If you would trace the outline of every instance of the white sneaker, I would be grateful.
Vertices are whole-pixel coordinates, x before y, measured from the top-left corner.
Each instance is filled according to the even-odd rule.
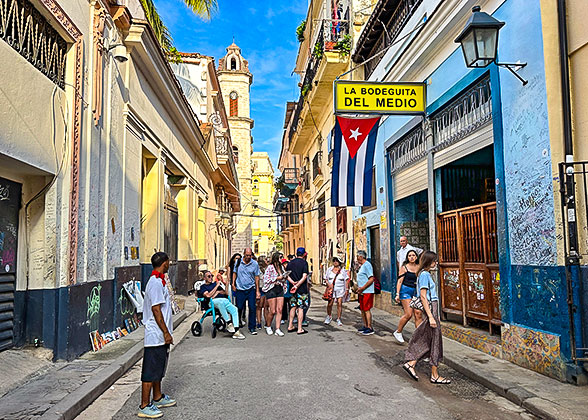
[[[332,319],[332,317],[328,315],[327,316],[325,319],[324,324],[328,324],[327,325],[331,323]]]
[[[393,334],[396,340],[400,343],[405,343],[405,341],[401,332],[395,331]]]
[[[281,337],[285,336],[284,335],[284,334],[280,329],[276,329],[274,333],[274,335]]]
[[[341,320],[339,319],[337,319],[337,324],[339,327],[343,326],[343,324]]]
[[[285,324],[286,321],[285,320],[281,320],[281,324],[280,322],[281,325]]]
[[[240,331],[236,331],[233,335],[232,338],[235,339],[244,340],[245,338],[245,337]]]
[[[228,324],[227,327],[227,332],[231,333],[235,333],[236,331],[233,325],[232,324]]]
[[[267,327],[265,327],[267,335],[272,335],[273,333],[272,328],[270,327],[265,326]]]

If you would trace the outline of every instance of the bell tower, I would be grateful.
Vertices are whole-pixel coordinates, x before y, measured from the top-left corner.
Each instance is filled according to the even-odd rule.
[[[225,106],[229,121],[229,125],[236,163],[241,197],[241,214],[253,214],[255,210],[252,201],[252,162],[251,157],[253,140],[251,133],[254,123],[250,116],[250,87],[253,81],[253,77],[248,68],[248,63],[241,54],[241,49],[233,42],[226,50],[226,55],[219,60],[218,74]],[[236,216],[234,221],[236,225],[236,234],[232,242],[231,253],[238,252],[242,253],[245,247],[253,247],[251,218],[247,217]]]

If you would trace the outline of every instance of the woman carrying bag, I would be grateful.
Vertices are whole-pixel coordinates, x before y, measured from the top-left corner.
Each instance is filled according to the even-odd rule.
[[[436,269],[437,263],[437,254],[431,251],[425,251],[420,257],[420,262],[418,272],[417,289],[420,297],[414,297],[410,304],[414,308],[422,307],[423,314],[425,314],[424,319],[414,332],[408,346],[405,355],[406,362],[403,366],[404,370],[416,381],[420,379],[416,373],[415,368],[417,361],[424,357],[430,357],[431,373],[430,382],[434,384],[451,384],[450,380],[440,376],[438,372],[438,366],[443,357],[442,337],[439,313],[439,301],[436,286],[430,274],[430,270]]]
[[[333,257],[332,261],[333,265],[327,269],[324,279],[327,281],[327,288],[322,298],[327,301],[327,316],[324,323],[328,325],[332,320],[332,311],[333,303],[337,300],[337,323],[339,327],[343,325],[341,320],[343,300],[348,297],[349,291],[349,276],[347,272],[343,267],[341,262],[338,257]]]

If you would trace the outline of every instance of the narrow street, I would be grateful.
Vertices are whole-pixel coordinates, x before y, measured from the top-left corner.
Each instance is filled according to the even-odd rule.
[[[519,407],[443,365],[442,372],[453,380],[453,384],[446,387],[432,385],[427,379],[428,367],[422,364],[418,368],[421,380],[417,383],[408,378],[400,366],[405,348],[395,342],[390,332],[380,331],[373,336],[363,337],[355,333],[360,319],[352,312],[346,310],[343,317],[344,327],[338,328],[334,322],[328,326],[322,324],[324,307],[322,301],[315,299],[309,313],[310,321],[309,334],[302,336],[287,334],[282,338],[267,336],[263,329],[256,337],[245,333],[247,338],[243,341],[232,340],[229,335],[220,333],[215,340],[210,336],[210,319],[205,320],[204,334],[199,338],[188,334],[172,354],[166,377],[163,382],[164,390],[178,400],[178,406],[164,410],[164,419],[330,419],[347,418],[374,419],[379,418],[434,419],[530,419],[535,418]],[[123,407],[113,418],[118,419],[135,419],[140,395],[139,382],[137,388]]]

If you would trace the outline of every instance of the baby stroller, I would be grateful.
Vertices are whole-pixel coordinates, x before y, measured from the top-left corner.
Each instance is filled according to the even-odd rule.
[[[200,320],[194,321],[191,327],[192,334],[197,337],[202,335],[202,324],[205,318],[212,315],[212,328],[211,335],[213,339],[217,336],[217,330],[222,332],[226,330],[227,323],[220,314],[215,309],[210,298],[198,297],[197,291],[204,282],[198,282],[194,285],[196,300],[198,302],[203,313]]]

